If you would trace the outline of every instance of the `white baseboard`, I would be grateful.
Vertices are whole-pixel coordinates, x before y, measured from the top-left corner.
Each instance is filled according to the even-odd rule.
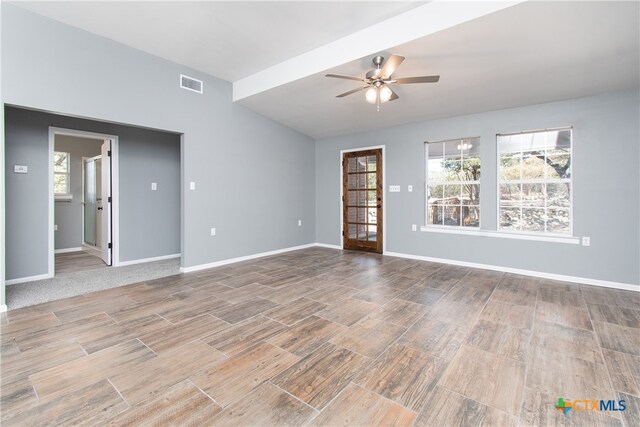
[[[7,310],[7,305],[0,305],[0,313],[6,312]]]
[[[342,250],[343,248],[339,245],[328,244],[320,243],[315,243],[315,246],[318,247]]]
[[[82,247],[76,247],[72,248],[68,248],[58,249],[54,250],[54,253],[57,254],[65,253],[76,252],[82,251]]]
[[[5,282],[6,285],[13,285],[28,282],[47,279],[54,277],[52,274],[44,274],[32,276],[13,279],[7,280]]]
[[[633,291],[640,291],[640,285],[631,284],[602,280],[549,273],[499,266],[454,260],[430,257],[393,252],[386,252],[385,255],[389,256],[426,261],[466,267],[476,268],[515,274],[560,281],[605,287]]]
[[[180,258],[182,254],[178,253],[179,254],[174,254],[155,257],[127,261],[123,261],[113,265],[118,267],[138,264],[151,262],[165,260],[169,259]]]
[[[234,263],[278,254],[298,250],[317,246],[316,242],[315,243],[308,244],[271,251],[240,257],[203,264],[187,267],[181,267],[180,270],[183,273],[187,273],[221,266]]]

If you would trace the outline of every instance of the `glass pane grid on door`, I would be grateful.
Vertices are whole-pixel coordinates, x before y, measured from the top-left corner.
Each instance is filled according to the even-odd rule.
[[[371,150],[366,152],[345,154],[344,172],[345,176],[344,207],[345,211],[344,215],[346,238],[351,241],[355,249],[360,245],[366,245],[377,248],[379,237],[379,228],[378,213],[381,206],[381,187],[379,183],[381,177],[379,163],[379,150]],[[345,247],[351,246],[350,242],[346,242]]]

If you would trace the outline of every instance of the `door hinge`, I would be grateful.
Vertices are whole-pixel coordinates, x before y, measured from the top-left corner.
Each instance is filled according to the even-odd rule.
[[[112,243],[108,243],[108,249],[112,249]]]
[[[107,152],[109,158],[110,156],[111,158],[111,150],[108,150],[108,154]]]
[[[112,198],[110,197],[108,197],[108,203],[111,203],[112,202]]]
[[[344,195],[342,195],[342,200],[344,203],[345,198],[344,200]]]

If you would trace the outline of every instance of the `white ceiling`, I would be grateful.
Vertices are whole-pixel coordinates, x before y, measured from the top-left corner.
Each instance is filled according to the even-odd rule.
[[[614,4],[602,2],[526,2],[382,52],[386,58],[390,52],[407,57],[396,73],[397,77],[440,74],[442,79],[436,84],[393,86],[400,99],[382,105],[380,112],[364,101],[364,91],[341,99],[334,96],[358,86],[358,82],[326,78],[322,72],[244,99],[239,102],[286,125],[316,138],[357,132],[417,121],[573,98],[638,86],[640,77],[639,5],[636,1]],[[325,71],[361,77],[371,68],[371,55]]]
[[[396,73],[397,77],[440,74],[442,79],[436,84],[395,86],[400,99],[383,105],[380,112],[364,101],[363,92],[338,100],[335,95],[356,87],[358,83],[325,78],[325,72],[362,76],[369,70],[372,54],[355,60],[353,55],[341,65],[322,71],[322,65],[312,74],[242,99],[238,102],[305,134],[318,138],[367,130],[416,121],[566,99],[640,86],[640,4],[636,2],[534,2],[518,4],[476,19],[467,12],[469,8],[459,2],[460,24],[380,52],[387,58],[390,52],[407,58]],[[413,14],[436,3],[382,2],[268,2],[20,2],[21,6],[60,21],[234,82],[250,79],[319,47],[402,14]]]
[[[273,65],[420,5],[422,2],[396,1],[371,2],[353,1],[327,2],[317,1],[77,1],[18,1],[17,5],[37,13],[155,55],[229,81],[235,81]]]

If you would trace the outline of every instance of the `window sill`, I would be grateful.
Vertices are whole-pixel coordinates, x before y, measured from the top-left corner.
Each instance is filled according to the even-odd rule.
[[[419,229],[423,232],[466,235],[487,237],[538,241],[560,243],[580,245],[580,237],[539,235],[519,233],[506,232],[483,230],[475,230],[451,228],[443,228],[428,226],[423,226]]]
[[[67,194],[69,195],[56,195],[54,196],[54,200],[57,202],[69,202],[73,200],[73,195],[71,194]]]

